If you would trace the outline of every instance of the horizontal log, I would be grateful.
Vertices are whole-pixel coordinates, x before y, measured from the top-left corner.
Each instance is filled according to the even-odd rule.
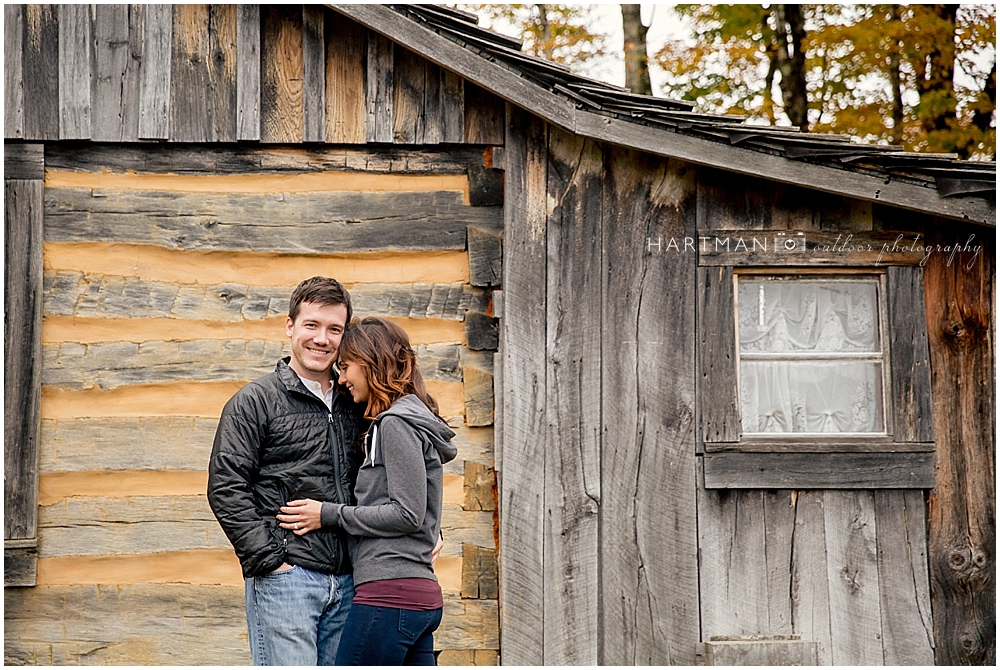
[[[41,422],[40,469],[42,473],[53,472],[136,470],[201,470],[206,468],[218,422],[217,418],[202,418],[191,416],[164,416],[166,417],[45,419]]]
[[[465,175],[470,164],[483,164],[483,146],[467,146],[459,148],[417,150],[399,147],[369,147],[355,148],[333,147],[275,147],[188,145],[158,145],[144,146],[101,145],[67,146],[50,144],[45,147],[45,160],[50,169],[150,173],[204,174],[291,173],[326,171],[346,171],[375,173],[456,174]]]
[[[893,442],[890,438],[873,440],[762,440],[756,439],[737,442],[704,443],[705,452],[804,453],[846,453],[853,452],[858,453],[933,452],[936,445],[932,442]]]
[[[230,339],[216,340],[125,342],[105,342],[87,345],[73,342],[44,344],[42,380],[44,386],[68,390],[84,390],[94,388],[110,390],[125,386],[183,381],[194,382],[252,381],[274,371],[277,359],[291,355],[291,343]],[[417,362],[426,380],[462,382],[459,345],[447,344],[416,345]]]
[[[93,274],[76,271],[47,271],[44,275],[43,316],[64,316],[118,318],[169,318],[232,323],[286,316],[293,286],[259,286],[226,283],[213,285],[144,281],[135,277]],[[449,283],[387,284],[355,284],[348,287],[355,314],[416,318],[461,320],[467,310],[484,311],[489,299],[486,291],[458,282]]]
[[[201,495],[118,497],[79,497],[67,498],[56,504],[41,507],[39,514],[39,557],[138,555],[196,550],[231,550],[231,545],[213,515],[203,490]]]
[[[502,280],[502,245],[501,241],[502,229],[486,229],[470,225],[467,230],[467,246],[469,254],[470,274],[470,282],[475,286],[487,287],[500,285]]]
[[[148,583],[172,584],[237,585],[242,588],[244,582],[239,562],[231,548],[227,550],[213,549],[112,556],[70,556],[39,558],[37,585],[79,585],[94,584],[107,585]]]
[[[690,238],[652,241],[659,253],[690,253],[697,249],[699,266],[742,266],[777,265],[795,267],[816,267],[827,266],[850,267],[883,267],[891,265],[919,265],[925,258],[925,242],[922,236],[902,232],[886,231],[852,231],[846,232],[735,230],[700,230],[697,239]]]
[[[203,174],[199,175],[170,173],[166,174],[65,171],[49,169],[45,173],[45,187],[50,188],[92,189],[96,190],[113,189],[217,194],[225,193],[266,194],[360,191],[377,193],[394,191],[421,192],[447,191],[463,193],[463,201],[468,203],[468,181],[460,175],[425,175],[381,174],[365,172],[317,172],[293,174],[250,174],[228,175]]]
[[[461,598],[482,599],[498,599],[498,581],[496,555],[495,549],[481,548],[471,544],[464,544],[463,549],[463,565]]]
[[[457,436],[452,440],[458,450],[457,458],[444,465],[444,473],[462,476],[464,482],[465,463],[472,461],[492,468],[494,461],[494,432],[493,427],[477,427],[461,426],[454,429]]]
[[[481,511],[466,511],[459,505],[445,504],[442,510],[441,528],[444,538],[445,545],[442,551],[442,556],[463,556],[463,544],[470,544],[495,550],[496,544],[494,533],[493,513]]]
[[[4,556],[4,577],[5,599],[9,597],[5,587],[33,587],[36,583],[36,578],[38,553],[36,546],[20,547],[8,547],[5,541]]]
[[[469,599],[453,600],[449,599],[445,601],[441,624],[434,635],[435,649],[499,649],[499,614],[496,600],[473,600]]]
[[[503,205],[503,171],[482,165],[470,164],[468,169],[469,185],[469,200],[472,205],[478,207]]]
[[[705,487],[709,489],[866,489],[879,488],[912,489],[934,488],[934,454],[918,453],[736,453],[706,454],[704,458]]]
[[[437,656],[437,664],[440,666],[495,666],[499,664],[498,652],[494,650],[451,650],[449,649],[440,651]]]
[[[305,278],[313,276],[332,276],[348,286],[359,283],[468,283],[468,260],[466,252],[389,252],[363,253],[327,256],[295,256],[260,253],[177,251],[154,246],[107,243],[71,243],[49,242],[44,245],[45,269],[140,278],[145,281],[190,284],[214,285],[226,283],[272,286],[295,286]]]
[[[496,509],[496,476],[493,468],[473,461],[467,461],[465,465],[464,480],[464,498],[462,504],[464,509],[474,511],[492,511]]]
[[[31,589],[15,589],[5,591],[5,664],[56,665],[249,665],[251,661],[247,639],[243,585],[213,586],[134,584],[109,589],[93,585],[41,586]]]
[[[39,506],[50,506],[72,497],[123,498],[141,496],[203,496],[208,486],[207,456],[198,469],[188,470],[118,470],[105,469],[86,471],[54,472],[42,472],[39,476]],[[209,451],[212,444],[210,440],[207,446]]]
[[[4,142],[4,179],[33,180],[39,180],[44,178],[45,169],[44,158],[44,145],[40,143],[26,143]]]
[[[450,191],[428,192],[322,192],[262,194],[231,194],[103,189],[45,188],[45,242],[112,242],[153,245],[175,250],[242,251],[312,255],[381,251],[431,251],[466,250],[466,226],[495,224],[502,216],[501,208],[476,208],[465,205],[461,193]]]
[[[218,418],[225,404],[246,382],[199,382],[181,381],[167,384],[151,384],[123,387],[107,391],[96,389],[77,391],[42,387],[41,419],[67,419],[93,417],[123,417],[180,416]]]
[[[499,327],[498,320],[482,312],[468,311],[465,317],[465,338],[470,349],[496,351],[499,344]]]

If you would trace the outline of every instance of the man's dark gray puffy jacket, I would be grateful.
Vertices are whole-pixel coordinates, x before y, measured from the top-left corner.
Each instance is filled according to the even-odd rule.
[[[291,500],[304,498],[353,504],[353,485],[361,462],[360,434],[361,420],[352,401],[335,392],[332,411],[303,385],[297,374],[287,365],[288,358],[278,361],[276,371],[245,386],[226,404],[217,430],[209,467],[208,498],[212,509],[240,559],[244,576],[259,576],[275,570],[285,562],[328,574],[346,574],[352,572],[344,531],[323,528],[300,536],[280,528],[276,518],[280,506]]]

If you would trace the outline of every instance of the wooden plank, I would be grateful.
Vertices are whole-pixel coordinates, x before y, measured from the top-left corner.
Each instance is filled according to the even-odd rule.
[[[823,496],[830,596],[832,659],[834,665],[878,665],[883,663],[879,575],[877,565],[875,514],[872,493],[863,491],[826,491]]]
[[[4,557],[4,576],[5,598],[9,597],[6,590],[7,587],[34,587],[37,579],[37,549],[33,547],[14,547],[8,548],[5,542]]]
[[[327,11],[325,19],[326,41],[326,138],[329,143],[360,144],[366,142],[365,72],[365,61],[368,41],[367,30],[336,12]]]
[[[486,287],[491,286],[500,286],[502,278],[502,250],[501,237],[502,231],[474,226],[470,226],[467,230],[467,243],[469,255],[470,277],[470,283],[474,286]]]
[[[236,44],[236,107],[237,121],[236,140],[259,141],[261,136],[260,120],[261,91],[260,23],[260,6],[256,4],[242,4],[237,6]]]
[[[260,53],[261,64],[260,83],[260,137],[262,142],[282,142],[297,143],[302,141],[302,9],[297,5],[262,5],[261,10]]]
[[[207,80],[208,88],[207,93],[210,103],[210,137],[212,141],[231,142],[236,139],[237,101],[237,10],[235,5],[209,4],[208,48],[209,57],[205,59],[208,69]]]
[[[465,317],[465,330],[467,345],[471,350],[494,350],[498,348],[499,337],[497,320],[488,315],[477,312],[468,311]]]
[[[326,64],[325,31],[324,26],[324,7],[315,5],[302,5],[302,109],[303,115],[302,142],[324,142],[326,133],[326,74],[325,70]]]
[[[801,634],[804,639],[817,641],[818,665],[833,665],[830,620],[830,590],[828,573],[825,516],[823,504],[824,491],[798,491],[793,494],[795,509],[794,539],[791,555],[791,588],[792,618],[795,633]]]
[[[170,105],[172,84],[171,75],[173,64],[173,6],[168,4],[144,6],[144,18],[142,52],[140,67],[140,81],[138,135],[139,139],[168,139],[170,135]]]
[[[934,488],[934,454],[925,452],[887,453],[863,453],[717,453],[705,455],[705,482],[707,488],[796,489],[824,488],[841,489],[901,488]]]
[[[728,230],[767,230],[771,228],[771,222],[774,197],[774,182],[762,179],[738,176],[731,173],[710,168],[700,168],[698,172],[697,203],[697,221],[699,230],[711,229]]]
[[[206,174],[227,175],[253,173],[278,174],[282,173],[349,172],[451,175],[466,174],[469,164],[483,161],[482,149],[476,147],[422,148],[418,150],[395,146],[366,148],[332,147],[312,147],[308,149],[296,147],[266,148],[251,146],[200,146],[196,148],[182,145],[130,146],[89,145],[69,147],[49,144],[46,148],[46,161],[51,169],[99,172],[110,170],[117,173],[132,171],[144,173]]]
[[[50,586],[5,591],[5,663],[48,665],[82,664],[165,665],[249,664],[251,660],[247,640],[243,586],[198,586],[183,584],[130,584],[110,588],[99,586]]]
[[[393,43],[381,35],[369,31],[367,46],[366,75],[366,141],[388,143],[393,141],[393,104],[395,96],[394,91],[393,63],[394,49]]]
[[[829,194],[818,194],[817,204],[820,216],[820,229],[832,231],[871,231],[873,227],[873,205],[871,201],[861,200]]]
[[[938,222],[936,228],[928,230],[928,242],[952,247],[956,254],[933,253],[924,270],[927,323],[933,373],[933,408],[937,453],[936,488],[929,494],[928,531],[928,561],[931,574],[936,665],[996,664],[996,598],[995,575],[996,520],[995,447],[996,405],[995,316],[995,246],[991,238],[978,255],[974,250],[957,252],[955,247],[980,244],[980,228],[945,226]]]
[[[392,114],[392,141],[398,144],[425,144],[426,123],[425,112],[425,98],[427,94],[425,87],[425,60],[412,52],[394,44],[394,52],[392,57],[393,97],[391,106]]]
[[[469,164],[469,198],[471,206],[499,206],[503,204],[503,171],[476,164]]]
[[[440,67],[433,63],[423,60],[424,70],[424,98],[422,102],[422,113],[424,129],[423,144],[438,144],[442,142],[446,129],[445,111],[441,106],[446,101],[442,99],[442,80],[443,73]]]
[[[4,143],[4,180],[43,180],[45,171],[44,152],[44,143]],[[11,7],[6,4],[5,9]]]
[[[40,389],[42,369],[41,333],[42,285],[42,182],[38,180],[5,180],[5,227],[4,299],[5,303],[4,339],[4,539],[35,538],[38,464],[38,440],[40,413]]]
[[[698,332],[698,377],[701,426],[700,437],[704,443],[734,443],[739,441],[742,433],[737,385],[735,307],[732,268],[719,266],[714,268],[698,267],[697,274],[699,327]]]
[[[496,509],[495,491],[496,483],[496,474],[493,468],[473,461],[465,461],[464,466],[464,497],[463,508],[467,510],[480,511],[491,511]]]
[[[223,322],[257,321],[287,314],[292,286],[254,286],[232,283],[213,285],[198,285],[143,281],[136,278],[66,271],[47,271],[44,276],[44,316],[71,316],[83,318],[173,318],[183,320]],[[354,284],[350,289],[353,309],[357,314],[408,318],[461,320],[466,312],[486,309],[488,298],[486,292],[470,287],[462,282],[441,284]]]
[[[481,599],[494,599],[498,598],[497,587],[497,573],[496,552],[491,549],[483,548],[470,544],[463,544],[462,579],[462,587],[461,594],[462,598]]]
[[[695,234],[695,185],[693,172],[684,166],[616,148],[605,153],[603,240],[602,373],[602,601],[604,605],[602,635],[603,664],[692,664],[699,639],[695,463],[695,343],[691,336],[695,327],[695,258],[689,255],[669,264],[647,251],[637,254],[636,240]]]
[[[538,438],[545,433],[546,366],[537,353],[546,350],[546,314],[544,305],[546,196],[545,126],[533,116],[511,107],[507,119],[506,163],[519,169],[508,169],[507,196],[504,212],[506,283],[504,313],[506,317],[503,332],[504,418],[502,468],[499,474],[500,508],[499,546],[503,548],[500,566],[501,629],[504,641],[504,663],[515,665],[542,665],[544,593],[543,587],[544,469],[546,450]]]
[[[926,550],[925,504],[922,491],[875,491],[874,502],[878,562],[883,659],[885,665],[933,665],[934,651],[929,581]]]
[[[499,619],[497,601],[468,599],[454,600],[450,599],[445,601],[442,621],[434,636],[435,649],[466,649],[477,650],[484,649],[499,650],[498,617]],[[507,654],[505,641],[504,654]]]
[[[824,232],[793,230],[770,233],[748,230],[702,230],[696,240],[675,240],[677,247],[697,247],[700,266],[756,266],[777,265],[791,267],[858,267],[915,266],[925,262],[925,244],[922,238],[915,239],[915,234],[894,231],[860,232]]]
[[[504,144],[504,109],[503,100],[473,83],[467,80],[464,86],[464,100],[465,104],[464,125],[465,143],[500,145]]]
[[[4,4],[4,55],[5,59],[4,76],[4,114],[5,138],[20,138],[24,136],[24,75],[23,71],[24,11],[23,5]]]
[[[823,439],[817,439],[812,441],[802,440],[772,440],[754,438],[732,443],[705,443],[705,452],[723,452],[727,451],[787,453],[825,453],[858,452],[868,453],[879,452],[933,452],[935,448],[934,442],[894,442],[891,438],[861,439],[850,441]]]
[[[209,19],[210,5],[175,5],[173,9],[172,50],[170,83],[169,122],[170,139],[174,141],[191,142],[204,142],[213,140],[214,123],[209,92],[209,66],[206,57],[209,52]]]
[[[463,204],[460,192],[311,192],[286,194],[191,193],[168,191],[95,190],[50,188],[46,189],[46,242],[106,242],[152,244],[174,249],[233,250],[304,254],[322,254],[385,250],[465,250],[467,225],[491,226],[502,215],[498,208],[472,208]]]
[[[137,15],[142,11],[140,6],[118,5],[96,5],[94,9],[94,75],[92,79],[93,118],[91,124],[92,138],[96,141],[136,141],[138,137],[138,70],[141,59],[141,39],[142,23],[140,17],[132,18],[133,12]],[[133,52],[132,27],[138,28],[139,35],[134,46],[140,47],[138,52]]]
[[[462,143],[465,138],[465,120],[464,79],[450,70],[442,69],[440,79],[440,106],[441,142],[448,143]]]
[[[820,212],[817,206],[818,194],[814,191],[791,184],[779,183],[773,183],[774,198],[771,216],[770,230],[792,230],[815,231],[820,230]]]
[[[463,553],[463,545],[469,544],[490,549],[496,549],[493,520],[494,516],[492,511],[471,511],[463,510],[461,505],[445,503],[442,509],[441,529],[445,542],[441,555],[462,557]]]
[[[547,284],[546,295],[546,425],[544,563],[544,662],[548,665],[596,665],[599,661],[599,540],[598,515],[601,496],[601,417],[601,380],[600,357],[580,354],[601,351],[601,317],[599,309],[579,311],[579,304],[602,305],[601,207],[594,202],[594,194],[601,192],[602,152],[596,144],[551,128],[549,132],[546,201],[550,203],[546,225]]]
[[[890,345],[889,349],[892,386],[893,437],[896,441],[934,442],[934,417],[932,401],[932,387],[922,267],[899,268],[889,267],[886,276],[886,288],[888,308]]]
[[[491,650],[456,650],[446,649],[437,653],[437,664],[443,666],[495,666],[499,664],[499,656],[497,651]]]
[[[706,665],[719,666],[811,666],[817,664],[817,645],[814,641],[794,640],[768,640],[731,641],[713,641],[706,643]]]
[[[63,4],[59,6],[59,139],[91,139],[91,82],[92,42],[91,7],[87,5]]]
[[[465,403],[465,420],[467,425],[477,427],[492,425],[494,404],[493,389],[493,374],[467,365],[463,370],[463,383]]]
[[[60,100],[59,67],[53,65],[59,63],[60,52],[59,5],[24,5],[23,74],[24,140],[59,140],[60,124]]]
[[[773,635],[788,635],[793,633],[793,625],[791,595],[791,560],[794,543],[795,519],[795,492],[788,490],[762,491],[763,500],[766,576],[766,585],[768,612],[768,634]]]

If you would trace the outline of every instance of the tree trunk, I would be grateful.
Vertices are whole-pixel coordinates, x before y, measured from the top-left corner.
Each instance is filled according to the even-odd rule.
[[[890,5],[891,19],[890,37],[891,43],[890,50],[889,77],[892,90],[892,118],[893,122],[892,135],[892,145],[902,145],[903,135],[904,111],[902,95],[902,86],[900,66],[900,44],[896,34],[896,30],[900,22],[897,5]]]
[[[549,60],[553,60],[554,46],[551,31],[551,25],[548,16],[547,8],[546,4],[536,4],[535,6],[538,12],[538,19],[541,30],[541,47],[544,57]]]
[[[808,102],[805,77],[805,55],[803,50],[805,39],[804,19],[800,5],[774,5],[774,13],[778,52],[778,65],[781,76],[780,84],[785,112],[792,124],[804,131],[808,131]]]
[[[651,83],[649,74],[646,38],[648,28],[641,22],[640,4],[622,4],[621,9],[623,22],[624,42],[625,87],[634,93],[648,95],[652,95]]]
[[[946,23],[947,29],[944,37],[936,41],[924,59],[923,73],[916,67],[918,74],[916,86],[920,98],[920,118],[922,126],[931,141],[931,150],[954,150],[952,146],[937,146],[931,137],[933,133],[948,130],[956,125],[956,103],[953,80],[955,57],[955,21],[959,5],[932,5],[927,8],[937,19]]]

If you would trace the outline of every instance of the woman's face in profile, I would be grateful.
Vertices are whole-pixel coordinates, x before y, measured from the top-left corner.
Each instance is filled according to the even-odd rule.
[[[341,371],[339,380],[352,396],[355,403],[364,403],[368,401],[370,392],[365,372],[361,365],[354,361],[342,360],[338,363]]]

